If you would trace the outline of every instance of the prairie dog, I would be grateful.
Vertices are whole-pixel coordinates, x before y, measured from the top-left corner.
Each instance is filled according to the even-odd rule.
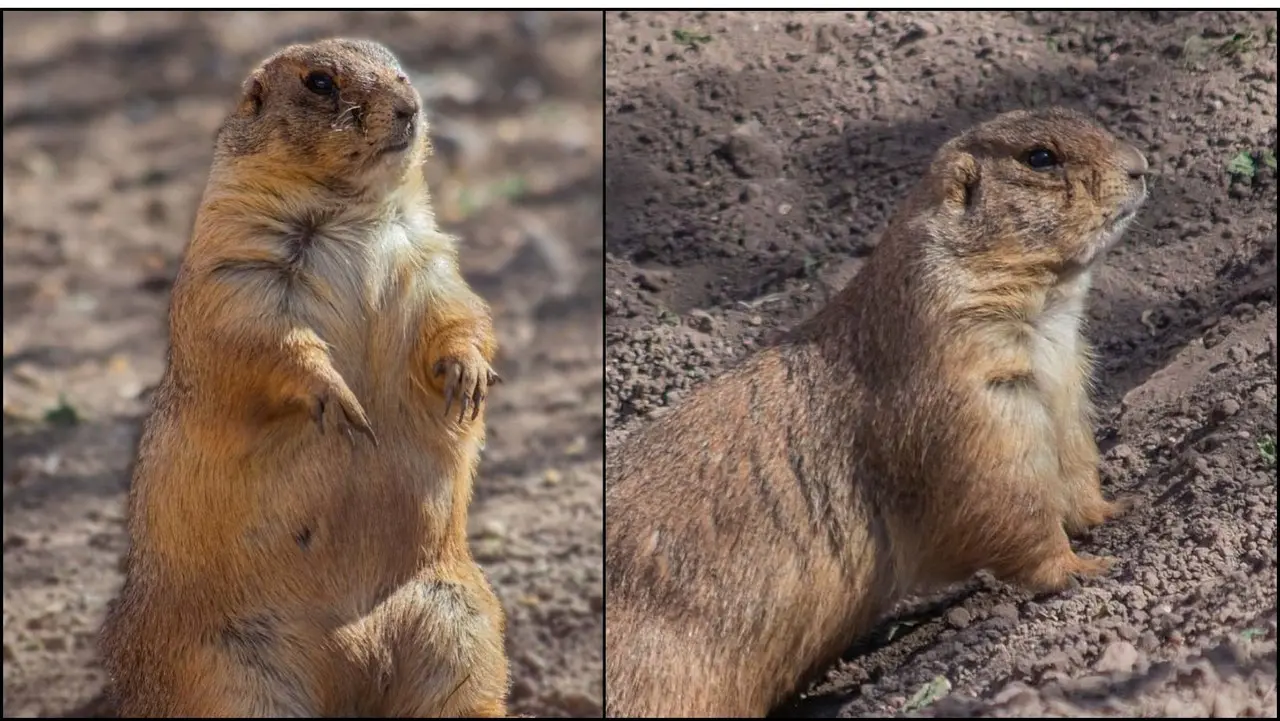
[[[606,716],[763,716],[840,653],[902,597],[965,579],[981,569],[1027,589],[1053,591],[1107,571],[1112,559],[1077,557],[1067,536],[1124,513],[1129,501],[1109,501],[1101,494],[1088,397],[1090,354],[1080,330],[1091,269],[1121,234],[1146,198],[1146,158],[1080,115],[1056,109],[1006,113],[949,141],[936,154],[926,175],[897,210],[862,270],[835,299],[788,335],[695,390],[670,412],[636,431],[608,455],[606,501]]]
[[[484,432],[484,399],[497,378],[491,366],[496,348],[488,305],[471,291],[458,270],[455,239],[437,229],[421,166],[430,149],[419,95],[391,52],[375,42],[333,39],[284,48],[253,71],[217,137],[213,166],[171,298],[169,359],[139,446],[129,498],[130,546],[123,589],[102,631],[101,646],[121,716],[504,716],[508,683],[503,609],[467,547],[466,518]]]

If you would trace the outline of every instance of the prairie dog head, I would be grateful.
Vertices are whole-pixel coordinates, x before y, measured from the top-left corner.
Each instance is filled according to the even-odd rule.
[[[330,39],[313,43],[288,46],[264,61],[244,82],[238,103],[219,131],[215,166],[228,162],[277,179],[284,185],[311,182],[347,196],[395,185],[422,162],[430,150],[421,97],[390,50],[370,40]]]
[[[1050,271],[1061,281],[1087,270],[1121,235],[1147,197],[1146,177],[1148,162],[1139,150],[1122,142],[1085,117],[1063,108],[1038,111],[1013,111],[981,124],[943,145],[931,166],[929,200],[942,206],[932,233],[956,256],[991,261],[1008,270]]]

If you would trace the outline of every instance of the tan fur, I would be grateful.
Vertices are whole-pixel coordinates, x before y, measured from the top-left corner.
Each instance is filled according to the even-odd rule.
[[[1107,570],[1112,560],[1075,555],[1065,531],[1080,531],[1123,512],[1126,503],[1106,501],[1100,491],[1088,396],[1089,354],[1080,331],[1091,266],[1120,233],[1146,196],[1143,156],[1075,113],[1056,111],[1008,113],[945,143],[922,182],[902,204],[864,268],[835,300],[776,345],[764,349],[704,386],[608,454],[606,502],[606,714],[612,716],[763,716],[837,656],[903,596],[965,579],[982,568],[1028,589],[1054,591]],[[1023,161],[1037,146],[1055,151],[1063,165],[1038,172]]]
[[[508,683],[503,611],[466,545],[466,517],[484,431],[483,403],[496,347],[488,309],[458,273],[454,239],[437,229],[420,167],[429,150],[419,97],[390,52],[373,42],[332,40],[286,48],[264,62],[245,84],[243,97],[220,131],[212,172],[172,295],[170,360],[141,440],[129,500],[131,542],[124,586],[102,632],[102,650],[122,716],[504,716]],[[318,69],[336,78],[337,95],[317,95],[302,80]],[[379,154],[402,141],[407,150]]]

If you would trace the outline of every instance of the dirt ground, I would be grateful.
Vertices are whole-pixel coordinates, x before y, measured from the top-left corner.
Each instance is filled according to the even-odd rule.
[[[1088,331],[1100,354],[1098,395],[1105,490],[1139,494],[1140,507],[1076,544],[1083,552],[1119,556],[1117,573],[1072,592],[1034,598],[982,577],[941,596],[907,602],[776,716],[1001,715],[1276,716],[1276,708],[1276,126],[1276,21],[1274,13],[1095,12],[618,13],[606,16],[606,435],[609,444],[778,330],[796,323],[852,278],[893,207],[945,139],[1006,109],[1061,104],[1084,110],[1148,153],[1154,174],[1148,206],[1096,276]]]
[[[137,432],[165,358],[167,296],[208,170],[214,131],[252,65],[284,43],[339,34],[377,39],[398,53],[426,100],[438,154],[427,167],[442,225],[461,236],[463,272],[493,306],[501,350],[497,368],[507,381],[489,399],[490,434],[472,509],[473,547],[507,608],[515,713],[598,717],[602,706],[602,278],[602,23],[599,13],[533,13],[332,12],[199,14],[168,12],[4,13],[3,75],[3,387],[4,716],[99,713],[103,675],[95,660],[94,635],[121,579],[117,563],[125,546],[122,503]]]

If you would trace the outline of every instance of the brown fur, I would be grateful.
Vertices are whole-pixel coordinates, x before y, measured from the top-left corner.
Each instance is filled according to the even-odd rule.
[[[210,178],[172,295],[170,360],[141,440],[129,500],[131,542],[124,586],[102,632],[102,650],[122,716],[503,716],[508,685],[503,611],[466,545],[466,517],[484,432],[483,397],[496,378],[490,367],[496,349],[488,308],[458,273],[454,239],[436,228],[420,167],[429,150],[419,97],[388,50],[372,42],[333,40],[282,49],[253,73],[235,110],[220,131]],[[330,97],[313,93],[302,80],[318,69],[332,74],[339,90]],[[400,142],[406,150],[381,152]]]
[[[1124,512],[1126,502],[1108,502],[1101,494],[1088,397],[1089,355],[1079,331],[1090,269],[1145,199],[1145,158],[1078,115],[1057,110],[1005,114],[943,145],[924,179],[893,216],[878,248],[840,296],[793,332],[706,385],[608,455],[606,502],[606,714],[612,716],[762,716],[838,655],[900,597],[967,578],[981,568],[1028,589],[1052,592],[1109,569],[1111,559],[1078,557],[1067,536]],[[1059,168],[1036,171],[1023,161],[1036,146],[1051,149],[1063,160]]]

